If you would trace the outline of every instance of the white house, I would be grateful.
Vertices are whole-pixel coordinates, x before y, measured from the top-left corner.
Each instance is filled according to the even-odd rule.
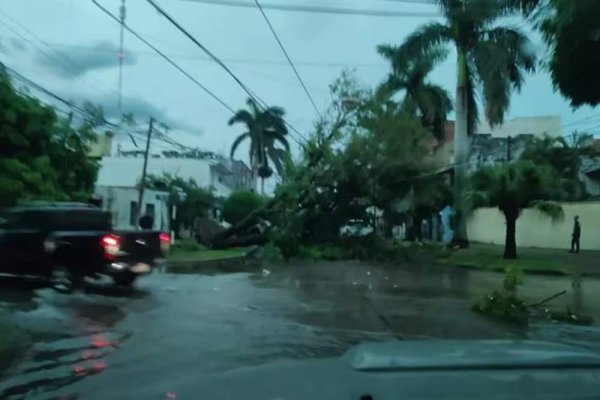
[[[116,229],[130,229],[137,228],[138,224],[137,217],[137,210],[139,198],[139,190],[134,187],[96,186],[95,190],[95,194],[101,201],[101,205],[102,209],[111,213],[113,226]],[[166,232],[170,232],[170,220],[168,200],[169,193],[161,191],[149,190],[144,190],[142,215],[150,214],[154,220],[154,229]]]
[[[215,195],[219,197],[227,197],[234,191],[242,189],[254,189],[254,181],[249,170],[243,162],[217,159],[169,158],[153,156],[148,159],[147,174],[161,176],[165,173],[180,177],[186,180],[192,179],[201,187],[214,190]],[[103,157],[97,180],[97,186],[124,187],[136,188],[141,180],[144,159],[140,157]]]
[[[243,162],[217,158],[205,158],[166,157],[153,155],[148,159],[147,168],[147,175],[161,176],[166,173],[179,177],[185,180],[193,179],[198,186],[212,190],[217,197],[228,197],[232,192],[243,189],[250,190],[255,188],[256,182],[252,175],[251,171]],[[95,195],[101,200],[103,209],[111,212],[113,216],[113,225],[119,229],[129,229],[137,226],[136,216],[138,209],[139,183],[141,182],[144,158],[139,156],[109,156],[101,158],[101,164],[96,183]],[[170,222],[168,198],[168,193],[154,190],[145,190],[141,208],[139,215],[151,214],[154,218],[155,228],[168,231]]]

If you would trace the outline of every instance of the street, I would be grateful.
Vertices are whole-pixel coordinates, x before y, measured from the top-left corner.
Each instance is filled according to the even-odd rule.
[[[557,341],[594,347],[600,334],[599,325],[583,327],[547,322],[531,324],[527,329],[485,320],[470,310],[473,302],[496,287],[503,277],[499,274],[437,266],[386,267],[355,262],[257,268],[251,271],[205,271],[194,274],[155,273],[140,280],[133,291],[121,290],[99,284],[72,295],[60,294],[42,285],[9,279],[3,280],[0,295],[0,308],[9,311],[13,320],[30,335],[32,345],[0,381],[0,399],[136,398],[141,392],[156,399],[176,398],[179,386],[188,385],[201,376],[283,361],[326,358],[340,355],[357,343],[368,341],[445,338],[458,339],[494,338],[525,338]],[[577,303],[587,315],[600,319],[600,281],[586,279],[577,295],[572,294],[570,278],[527,276],[525,287],[528,295],[539,300],[566,288],[568,294],[550,303],[559,309]]]

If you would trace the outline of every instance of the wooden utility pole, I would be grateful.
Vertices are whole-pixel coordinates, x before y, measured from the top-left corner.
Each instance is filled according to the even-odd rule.
[[[147,139],[145,151],[144,156],[144,161],[143,165],[142,176],[139,188],[139,194],[137,207],[136,223],[138,228],[138,223],[141,216],[145,186],[145,182],[146,176],[147,166],[149,155],[150,146],[153,129],[154,119],[150,117],[149,127],[147,135]]]

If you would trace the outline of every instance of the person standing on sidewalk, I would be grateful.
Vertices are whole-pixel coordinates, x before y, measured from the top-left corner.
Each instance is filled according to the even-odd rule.
[[[579,221],[579,217],[575,215],[574,220],[573,232],[572,235],[571,248],[570,252],[573,253],[578,253],[580,248],[580,244],[581,228]]]

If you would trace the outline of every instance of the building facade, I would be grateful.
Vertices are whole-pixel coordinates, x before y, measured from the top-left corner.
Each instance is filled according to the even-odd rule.
[[[139,189],[132,187],[96,186],[95,191],[95,196],[98,200],[102,209],[111,213],[112,217],[112,224],[115,229],[133,229],[138,227],[137,215],[139,196]],[[143,215],[149,215],[153,217],[154,223],[154,229],[166,232],[170,232],[170,220],[168,198],[169,200],[169,193],[160,191],[150,190],[145,190],[143,198]]]

